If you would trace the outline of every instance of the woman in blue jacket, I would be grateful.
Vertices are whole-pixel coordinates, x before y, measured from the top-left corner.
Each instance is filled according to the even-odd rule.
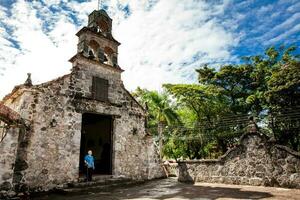
[[[86,168],[86,181],[92,181],[92,177],[93,171],[95,168],[94,161],[94,157],[92,156],[92,152],[93,151],[89,150],[87,155],[85,156],[84,160]]]

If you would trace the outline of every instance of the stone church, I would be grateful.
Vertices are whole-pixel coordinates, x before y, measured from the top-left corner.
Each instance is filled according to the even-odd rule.
[[[112,37],[112,20],[104,10],[95,10],[89,16],[87,26],[83,28],[76,34],[79,38],[77,54],[69,60],[72,64],[71,73],[51,81],[37,85],[32,85],[30,75],[24,84],[15,87],[13,91],[2,99],[0,106],[0,124],[4,125],[0,130],[0,189],[26,188],[46,190],[65,183],[77,182],[83,174],[84,165],[83,158],[87,151],[91,149],[95,157],[95,175],[111,175],[115,177],[123,177],[138,180],[144,180],[162,177],[164,173],[152,137],[148,135],[145,129],[145,123],[146,113],[142,106],[137,102],[125,88],[121,79],[122,70],[118,63],[118,47],[120,43]]]

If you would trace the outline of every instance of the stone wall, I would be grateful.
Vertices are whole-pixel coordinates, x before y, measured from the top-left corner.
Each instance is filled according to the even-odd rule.
[[[149,135],[145,138],[146,145],[145,143],[146,148],[147,147],[146,151],[148,160],[145,160],[144,165],[147,166],[147,170],[148,178],[149,179],[163,178],[167,176],[160,161],[158,149],[155,145],[153,141],[153,137]]]
[[[81,133],[82,113],[94,113],[113,116],[113,143],[112,148],[113,164],[113,175],[142,180],[156,178],[165,176],[163,170],[158,161],[158,156],[156,153],[152,138],[147,138],[145,128],[145,114],[143,109],[132,97],[124,87],[121,79],[120,72],[111,69],[107,69],[95,62],[84,58],[79,58],[78,60],[74,59],[73,68],[71,73],[55,80],[39,85],[28,87],[22,86],[17,91],[18,95],[13,94],[4,99],[4,103],[19,113],[25,119],[31,122],[30,130],[24,137],[19,160],[27,166],[26,168],[20,168],[15,174],[17,178],[16,184],[20,191],[27,190],[48,190],[70,182],[77,182],[79,177],[79,165]],[[109,102],[102,102],[94,100],[91,93],[93,76],[97,76],[109,80]]]
[[[273,142],[269,140],[267,136],[256,133],[250,133],[242,136],[240,140],[240,144],[227,152],[226,154],[215,160],[208,160],[186,161],[179,162],[179,181],[186,182],[202,182],[223,183],[232,184],[255,185],[287,187],[296,188],[300,188],[300,153],[295,152],[284,146],[277,145]]]
[[[0,142],[0,191],[5,190],[9,191],[13,189],[13,176],[16,157],[17,152],[18,142],[19,133],[20,129],[18,128],[8,128],[10,129],[6,130],[6,135],[2,142]]]

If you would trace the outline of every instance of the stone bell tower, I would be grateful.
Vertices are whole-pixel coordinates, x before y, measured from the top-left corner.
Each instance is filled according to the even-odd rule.
[[[112,19],[108,15],[105,10],[95,10],[89,15],[88,20],[88,26],[82,28],[76,35],[79,37],[78,48],[77,52],[87,58],[112,67],[119,68],[118,63],[118,47],[120,43],[112,37]]]
[[[79,37],[77,48],[77,54],[69,60],[73,65],[72,71],[76,78],[76,83],[75,87],[83,89],[81,96],[105,102],[116,103],[117,99],[115,94],[124,87],[121,77],[121,73],[123,72],[118,63],[118,47],[120,43],[112,37],[112,20],[108,15],[105,10],[101,9],[102,10],[94,10],[88,17],[88,24],[75,34]]]

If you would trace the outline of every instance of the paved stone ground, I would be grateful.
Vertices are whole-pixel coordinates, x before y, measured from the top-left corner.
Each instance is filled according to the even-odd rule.
[[[179,183],[176,179],[168,178],[170,179],[157,180],[133,187],[118,189],[109,192],[93,193],[86,195],[73,196],[59,195],[52,195],[36,198],[40,200],[138,200],[189,200],[214,200],[237,199],[263,199],[294,200],[300,200],[300,189],[291,189],[268,187],[243,186],[239,185],[212,184],[210,183],[198,183],[194,185],[190,184]]]

